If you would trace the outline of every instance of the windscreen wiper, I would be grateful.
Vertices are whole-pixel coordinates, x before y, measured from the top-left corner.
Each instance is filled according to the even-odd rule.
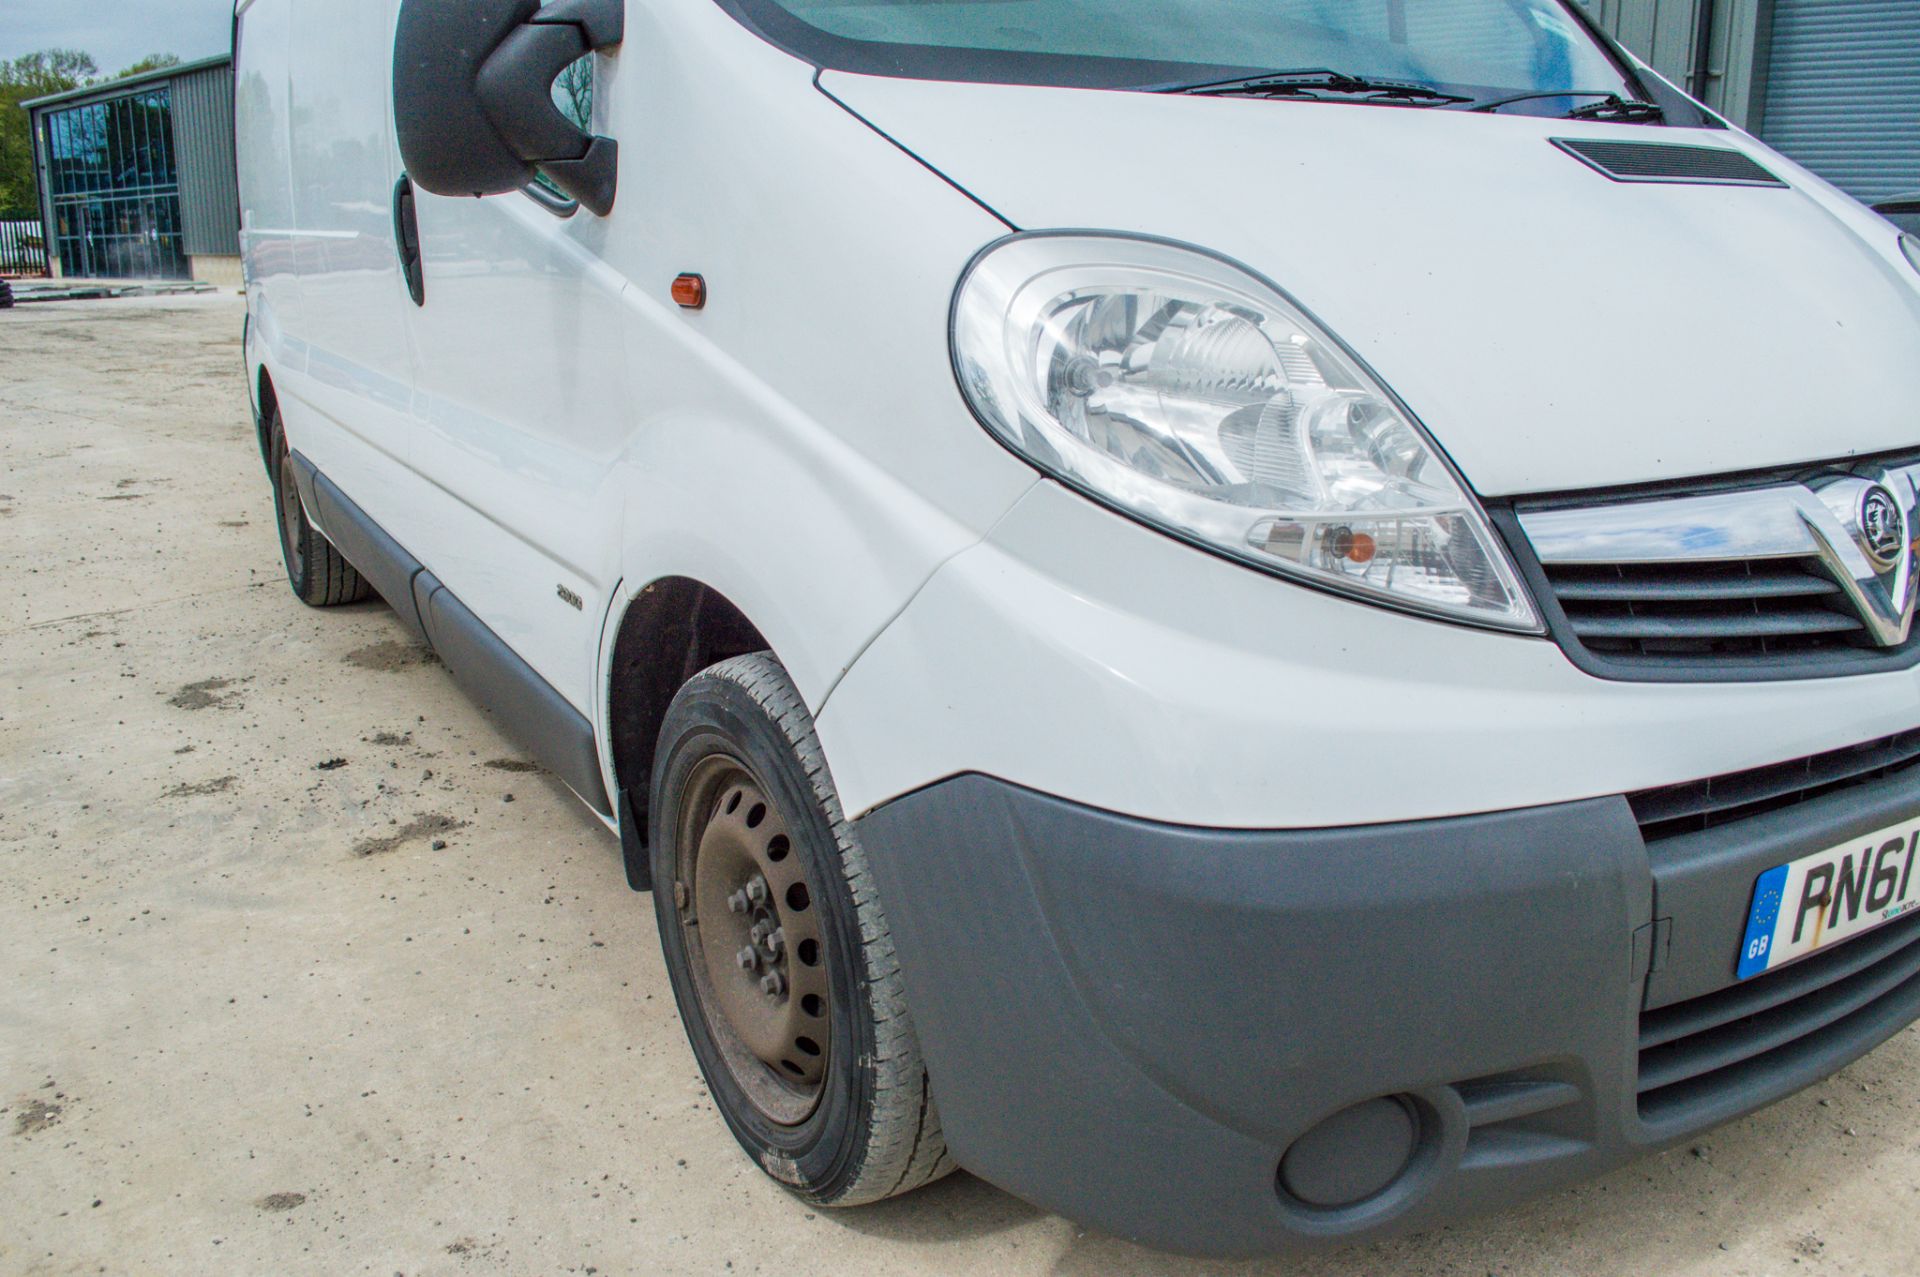
[[[1623,123],[1665,123],[1665,109],[1655,102],[1624,98],[1610,93],[1605,100],[1573,108],[1563,118]]]
[[[1470,108],[1473,112],[1490,113],[1509,105],[1531,101],[1564,98],[1597,98],[1602,100],[1571,109],[1561,118],[1633,123],[1649,123],[1664,122],[1665,110],[1656,103],[1624,98],[1612,90],[1551,90],[1517,94],[1477,103]]]
[[[1611,90],[1551,90],[1517,94],[1477,103],[1469,109],[1474,112],[1491,113],[1509,105],[1531,101],[1564,98],[1597,98],[1603,100],[1571,109],[1561,118],[1633,123],[1665,122],[1665,110],[1655,103],[1623,98]]]
[[[1323,69],[1311,69],[1270,73],[1218,81],[1155,87],[1154,92],[1208,96],[1346,98],[1395,104],[1466,104],[1474,99],[1418,83],[1356,76]]]

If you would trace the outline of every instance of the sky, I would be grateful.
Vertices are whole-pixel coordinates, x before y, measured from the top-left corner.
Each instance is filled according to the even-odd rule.
[[[92,54],[103,74],[112,74],[152,53],[174,53],[186,61],[226,52],[230,46],[233,0],[0,0],[0,61],[49,47],[76,48]]]

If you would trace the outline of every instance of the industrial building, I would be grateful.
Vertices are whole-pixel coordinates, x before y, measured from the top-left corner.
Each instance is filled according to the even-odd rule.
[[[57,275],[70,278],[197,279],[236,287],[241,283],[238,203],[233,124],[234,82],[230,55],[218,57],[28,101],[46,244]]]

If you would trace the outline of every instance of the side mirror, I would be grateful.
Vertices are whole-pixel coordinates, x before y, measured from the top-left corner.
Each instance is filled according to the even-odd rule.
[[[552,83],[566,67],[588,54],[620,44],[624,37],[625,0],[559,0],[542,8],[538,0],[403,0],[398,19],[393,70],[396,129],[404,165],[415,186],[438,195],[478,197],[512,192],[532,184],[537,172],[593,213],[604,217],[613,207],[617,182],[617,143],[583,132],[564,116],[551,98]]]

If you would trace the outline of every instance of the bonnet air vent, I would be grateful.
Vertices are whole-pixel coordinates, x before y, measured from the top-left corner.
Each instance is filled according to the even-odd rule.
[[[1611,179],[1623,183],[1734,185],[1785,187],[1786,183],[1744,153],[1726,148],[1639,142],[1554,138],[1553,144]]]

